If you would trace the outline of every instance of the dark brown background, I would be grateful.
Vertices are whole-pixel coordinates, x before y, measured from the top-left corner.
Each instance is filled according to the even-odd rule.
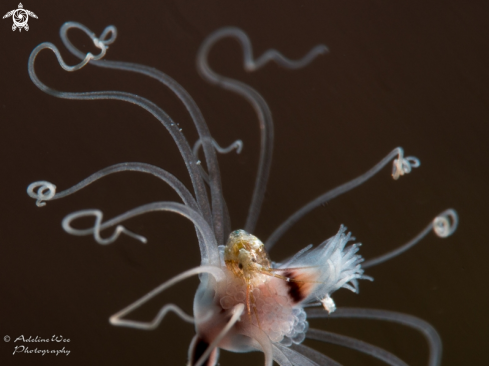
[[[130,61],[153,66],[172,76],[188,90],[201,108],[216,139],[225,146],[240,137],[244,142],[244,152],[220,157],[224,190],[235,229],[244,225],[258,158],[258,127],[253,109],[241,98],[208,85],[195,71],[195,55],[204,37],[222,26],[239,26],[250,35],[256,56],[272,46],[292,58],[302,57],[314,44],[326,43],[332,51],[303,70],[288,71],[271,64],[251,75],[242,70],[240,49],[234,41],[222,41],[212,52],[211,63],[216,71],[253,85],[269,103],[275,120],[276,143],[270,183],[256,235],[264,239],[291,213],[313,197],[367,170],[397,145],[421,159],[422,167],[394,183],[388,167],[362,187],[314,211],[292,229],[271,254],[275,261],[334,234],[343,222],[364,245],[361,251],[366,258],[378,255],[410,239],[437,214],[451,206],[460,213],[460,229],[445,241],[431,235],[408,253],[368,271],[376,282],[362,283],[360,296],[341,291],[334,295],[338,305],[388,309],[416,315],[435,325],[444,342],[443,366],[488,364],[487,267],[487,190],[489,67],[487,8],[484,1],[376,1],[210,1],[169,0],[148,2],[48,1],[23,3],[40,18],[29,20],[30,31],[11,32],[12,19],[0,21],[0,113],[2,172],[2,218],[0,226],[1,337],[62,335],[69,339],[70,356],[11,355],[15,343],[0,343],[1,364],[120,365],[185,365],[187,347],[194,328],[170,315],[157,330],[149,332],[111,327],[107,318],[171,276],[199,264],[197,244],[191,224],[168,213],[149,214],[126,223],[128,228],[149,238],[147,246],[126,237],[105,248],[88,237],[69,237],[59,225],[66,214],[85,208],[100,208],[108,218],[152,201],[177,199],[170,189],[156,179],[135,173],[123,173],[106,178],[74,195],[38,208],[25,192],[28,183],[47,179],[63,190],[107,165],[128,161],[139,161],[159,165],[189,184],[181,158],[163,126],[138,107],[114,101],[73,101],[56,99],[37,90],[27,75],[27,59],[32,49],[42,41],[54,42],[71,65],[77,61],[62,47],[57,31],[66,20],[80,21],[98,34],[109,23],[117,26],[120,36],[108,51],[107,59]],[[37,62],[38,75],[50,86],[66,91],[125,90],[154,100],[177,121],[192,144],[197,136],[182,105],[166,88],[141,76],[89,67],[71,75],[61,70],[51,52],[44,51]],[[421,335],[403,327],[369,321],[314,321],[314,326],[354,336],[393,351],[411,365],[426,365],[427,348]],[[172,289],[133,316],[141,320],[152,318],[162,304],[171,300],[190,312],[197,280],[193,279]],[[378,365],[382,364],[350,350],[310,343],[346,365]],[[221,365],[261,365],[263,356],[222,353]],[[77,45],[91,51],[89,38],[78,36]],[[17,7],[16,1],[1,3],[2,14]]]

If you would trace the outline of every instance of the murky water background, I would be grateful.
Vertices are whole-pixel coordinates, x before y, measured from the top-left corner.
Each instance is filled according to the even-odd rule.
[[[59,225],[64,216],[79,209],[100,208],[107,219],[147,202],[178,199],[166,185],[151,177],[130,172],[110,176],[72,196],[38,208],[24,191],[30,182],[48,179],[63,190],[102,168],[119,162],[140,161],[163,167],[190,186],[183,162],[165,129],[140,107],[114,101],[73,101],[56,99],[39,91],[27,75],[27,59],[33,47],[46,40],[56,44],[70,64],[77,62],[62,46],[57,30],[67,20],[79,21],[98,33],[109,24],[117,25],[119,37],[109,50],[106,59],[136,62],[158,68],[180,82],[197,101],[216,140],[225,146],[238,138],[244,141],[243,154],[219,156],[223,185],[235,229],[244,225],[258,160],[258,124],[252,108],[239,97],[207,84],[196,74],[195,57],[202,39],[217,28],[230,25],[241,27],[251,37],[255,56],[272,47],[295,59],[317,44],[325,43],[332,51],[303,70],[289,71],[271,64],[252,74],[243,71],[240,48],[234,40],[221,41],[212,52],[211,65],[222,74],[243,81],[259,91],[269,103],[275,122],[275,148],[270,182],[256,234],[264,240],[287,216],[312,198],[366,171],[396,146],[421,159],[421,167],[398,181],[391,180],[389,167],[361,187],[317,209],[295,226],[270,254],[278,261],[310,243],[317,244],[335,233],[343,222],[364,245],[360,252],[367,258],[381,254],[413,237],[444,209],[454,207],[461,217],[457,234],[443,241],[432,234],[405,255],[367,271],[376,281],[362,284],[359,296],[343,290],[335,294],[336,305],[387,309],[415,315],[434,324],[444,342],[443,365],[483,365],[489,362],[485,347],[489,340],[486,259],[489,253],[486,241],[489,117],[489,61],[486,5],[481,0],[473,3],[408,1],[249,1],[165,1],[100,4],[96,1],[23,3],[40,18],[29,20],[30,32],[11,32],[11,18],[0,22],[1,67],[0,112],[2,175],[2,203],[0,273],[2,288],[0,335],[50,337],[55,334],[69,338],[70,356],[11,355],[14,342],[0,344],[1,364],[126,365],[183,365],[194,328],[170,315],[157,330],[148,332],[109,326],[108,317],[172,276],[199,263],[197,244],[191,223],[167,213],[148,214],[125,223],[128,228],[149,238],[147,246],[125,237],[105,248],[89,238],[68,236]],[[61,70],[51,52],[43,51],[36,65],[40,78],[50,86],[67,91],[122,90],[139,94],[159,104],[181,127],[191,143],[197,138],[189,117],[177,98],[157,83],[140,76],[88,67],[71,75]],[[422,336],[404,327],[369,321],[326,320],[311,322],[313,326],[353,336],[389,349],[411,365],[426,365],[427,347]],[[197,279],[176,286],[133,316],[148,321],[166,301],[176,302],[190,313]],[[309,343],[345,365],[381,365],[369,357],[338,347]],[[262,354],[238,355],[222,352],[221,365],[262,365]],[[78,46],[92,51],[89,39],[73,31]],[[17,4],[2,2],[0,11],[7,12]]]

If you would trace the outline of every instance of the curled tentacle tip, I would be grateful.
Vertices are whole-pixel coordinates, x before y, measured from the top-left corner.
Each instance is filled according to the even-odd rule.
[[[322,54],[329,53],[329,48],[325,45],[323,44],[319,44],[321,45],[317,45],[314,49],[318,54]]]
[[[456,231],[458,224],[458,216],[457,212],[453,209],[448,209],[436,217],[433,221],[433,230],[437,236],[442,237],[440,238],[445,238],[451,235]]]
[[[102,224],[103,214],[100,210],[94,209],[88,209],[75,212],[65,217],[62,222],[63,229],[69,234],[79,236],[92,235],[97,243],[103,245],[110,244],[117,240],[121,233],[131,237],[143,243],[143,244],[147,243],[147,239],[143,236],[139,235],[128,230],[123,225],[117,225],[112,235],[107,238],[101,238],[100,231],[116,224],[115,223],[105,226]],[[95,217],[95,223],[91,228],[85,229],[76,229],[71,226],[71,222],[82,217],[89,217],[91,216]]]
[[[243,148],[243,144],[242,140],[237,140],[227,147],[222,147],[213,139],[212,138],[211,142],[216,151],[222,154],[226,154],[230,152],[234,149],[235,149],[238,154],[240,154]],[[193,149],[193,153],[197,158],[199,148],[201,147],[203,143],[201,139],[200,139],[195,142]],[[200,161],[196,164],[200,164]]]
[[[236,149],[236,153],[239,154],[241,153],[244,145],[242,141],[243,140],[237,140],[233,143],[233,147]]]
[[[114,42],[117,36],[117,29],[114,25],[110,25],[106,27],[100,36],[99,39],[106,45],[110,44]],[[107,38],[107,37],[110,33],[110,38]]]
[[[46,205],[45,201],[51,200],[55,196],[56,192],[56,186],[50,182],[44,181],[38,181],[30,184],[27,189],[27,192],[30,197],[36,199],[36,204],[38,207],[42,207]],[[35,192],[36,188],[38,190]]]
[[[420,161],[418,158],[411,156],[404,158],[402,150],[401,148],[397,159],[394,159],[393,163],[392,176],[395,181],[400,177],[411,172],[412,168],[416,168],[420,166]]]
[[[116,229],[114,234],[109,240],[101,238],[98,233],[95,237],[95,240],[100,244],[109,244],[113,242],[119,237],[120,233],[123,233],[139,241],[144,244],[148,243],[147,242],[147,238],[138,234],[132,232],[127,229],[123,226],[121,225],[117,225]]]

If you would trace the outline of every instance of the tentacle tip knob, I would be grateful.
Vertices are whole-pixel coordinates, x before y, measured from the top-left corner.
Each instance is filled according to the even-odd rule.
[[[458,224],[458,215],[454,209],[448,209],[442,213],[433,220],[433,230],[437,236],[442,237],[440,238],[445,238],[451,235],[456,231]]]
[[[325,54],[330,52],[329,48],[326,45],[322,44],[321,44],[316,47],[318,53]]]
[[[243,140],[236,140],[234,143],[234,148],[236,149],[236,153],[239,154],[241,153],[244,146],[243,142],[241,141]]]
[[[56,186],[50,182],[44,181],[37,181],[30,184],[27,188],[27,194],[32,198],[36,199],[36,204],[38,207],[42,207],[46,205],[45,201],[51,200],[55,196],[56,192]]]
[[[393,163],[392,176],[394,180],[398,180],[402,176],[410,173],[412,169],[420,166],[420,162],[418,158],[411,156],[404,158],[400,151],[398,158],[394,159]]]

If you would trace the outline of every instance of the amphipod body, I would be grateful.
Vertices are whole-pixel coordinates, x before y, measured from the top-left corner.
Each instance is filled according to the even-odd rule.
[[[270,268],[270,261],[264,247],[264,244],[256,237],[243,230],[236,230],[231,233],[224,250],[224,260],[228,269],[232,271],[234,275],[247,281],[250,281],[255,278],[257,273],[261,270]]]
[[[248,314],[251,315],[251,304],[257,319],[256,306],[256,302],[252,290],[266,282],[264,275],[270,273],[270,261],[264,247],[264,244],[256,237],[243,230],[236,230],[230,234],[228,241],[224,249],[224,259],[227,269],[232,272],[235,277],[242,280],[246,287],[246,305]]]

